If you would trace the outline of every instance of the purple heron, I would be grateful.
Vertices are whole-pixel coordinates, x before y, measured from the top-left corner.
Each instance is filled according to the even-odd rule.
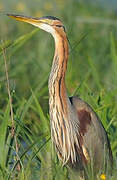
[[[8,14],[6,15],[17,20],[29,23],[39,28],[52,34],[54,38],[55,44],[55,52],[54,56],[48,85],[49,89],[49,111],[50,115],[51,137],[53,142],[59,158],[62,161],[63,165],[67,165],[74,169],[83,169],[87,164],[91,164],[93,161],[93,167],[98,171],[104,168],[104,164],[107,167],[112,161],[112,154],[110,145],[108,137],[106,132],[100,120],[97,115],[89,105],[78,97],[68,97],[65,82],[65,75],[67,67],[68,56],[69,54],[68,41],[64,26],[62,22],[58,18],[49,16],[38,18],[29,17],[20,15]]]

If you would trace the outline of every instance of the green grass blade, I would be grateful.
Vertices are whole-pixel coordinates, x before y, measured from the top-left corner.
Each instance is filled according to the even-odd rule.
[[[100,78],[99,80],[99,75],[94,64],[93,63],[92,59],[89,57],[88,58],[88,62],[92,70],[92,74],[94,78],[95,82],[97,85],[97,86],[99,89],[100,90],[102,86],[101,85]]]
[[[39,29],[35,29],[31,32],[21,36],[18,38],[12,43],[9,41],[4,42],[6,43],[1,44],[1,48],[2,47],[0,50],[0,55],[2,55],[2,49],[4,48],[8,49],[7,50],[8,55],[9,53],[9,58],[11,56],[17,51],[31,38],[32,38],[33,35],[38,32]]]
[[[10,110],[9,104],[8,104],[4,113],[4,115],[2,119],[1,118],[0,133],[0,166],[3,168],[5,168],[6,160],[7,156],[6,151],[6,137],[7,131],[8,121],[10,117],[9,118]]]
[[[110,37],[111,51],[111,56],[115,66],[117,67],[117,56],[116,43],[112,33],[111,33]]]

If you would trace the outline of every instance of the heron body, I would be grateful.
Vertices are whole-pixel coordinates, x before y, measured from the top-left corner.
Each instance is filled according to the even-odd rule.
[[[90,106],[84,101],[77,97],[68,97],[65,82],[65,75],[67,67],[68,55],[69,54],[68,49],[68,42],[64,26],[61,21],[57,18],[49,16],[40,18],[35,18],[18,15],[8,14],[7,15],[17,20],[26,22],[31,24],[52,34],[54,38],[55,42],[55,52],[48,84],[49,90],[49,107],[50,117],[51,133],[51,137],[56,149],[58,156],[62,161],[64,165],[66,164],[72,168],[77,169],[82,169],[88,164],[92,163],[97,173],[101,169],[103,169],[105,164],[106,168],[112,161],[112,154],[107,134],[101,122],[96,114]]]

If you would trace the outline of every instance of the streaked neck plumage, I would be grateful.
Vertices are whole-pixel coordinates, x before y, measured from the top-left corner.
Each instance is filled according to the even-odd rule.
[[[72,162],[76,161],[76,158],[75,143],[78,147],[78,143],[77,134],[74,129],[74,125],[76,121],[77,114],[72,117],[72,114],[75,114],[74,109],[67,95],[67,93],[65,83],[65,74],[67,66],[68,54],[68,43],[67,38],[65,33],[64,32],[64,36],[59,36],[61,35],[57,34],[54,36],[55,42],[55,53],[53,62],[51,72],[49,79],[49,110],[50,114],[51,132],[52,141],[54,142],[59,158],[62,159],[64,165],[65,164],[71,159]],[[76,124],[75,127],[77,126]]]
[[[65,82],[65,74],[67,66],[68,54],[68,43],[67,38],[65,33],[64,36],[60,36],[57,32],[55,36],[54,35],[55,45],[55,52],[52,67],[49,80],[49,91],[50,99],[52,95],[53,96],[56,98],[55,100],[58,104],[59,102],[61,106],[64,111],[64,113],[67,109],[66,105],[67,106],[66,102],[68,97],[67,96]]]

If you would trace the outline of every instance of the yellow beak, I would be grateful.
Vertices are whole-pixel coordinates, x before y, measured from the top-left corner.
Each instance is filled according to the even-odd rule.
[[[44,23],[48,23],[48,20],[47,19],[39,18],[30,17],[21,15],[7,14],[7,16],[8,16],[19,21],[21,21],[31,24],[35,26],[38,26],[39,28],[39,25]]]

